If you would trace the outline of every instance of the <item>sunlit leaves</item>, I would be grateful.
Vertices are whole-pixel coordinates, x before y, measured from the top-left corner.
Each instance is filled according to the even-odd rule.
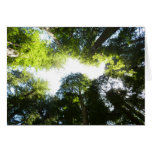
[[[76,96],[73,100],[73,103],[75,103],[79,102],[79,98],[77,97]]]
[[[88,124],[104,125],[107,124],[137,124],[139,125],[144,124],[144,69],[145,65],[144,58],[144,29],[136,27],[120,28],[114,35],[105,35],[108,33],[108,28],[98,27],[92,27],[88,28],[84,27],[74,27],[66,28],[62,27],[35,28],[20,28],[15,27],[11,28],[8,28],[8,34],[7,45],[8,49],[13,50],[11,54],[16,53],[16,56],[8,55],[8,124],[26,124],[30,125],[35,124],[57,125],[78,124],[83,124],[84,112],[88,119]],[[63,78],[60,88],[55,96],[51,97],[48,93],[48,83],[40,79],[36,78],[30,73],[26,71],[29,68],[33,67],[38,70],[39,69],[61,68],[65,64],[67,57],[76,58],[82,63],[94,66],[98,66],[103,62],[106,64],[105,73],[97,79],[91,81],[86,76],[79,73],[73,73]],[[93,49],[98,39],[104,31],[106,41],[102,44],[98,43],[98,47]],[[41,35],[44,31],[50,35],[44,40]]]
[[[47,40],[41,40],[40,37],[40,33],[39,31],[32,28],[17,28],[11,27],[13,28],[8,28],[8,36],[7,34],[8,40],[8,48],[11,48],[18,52],[18,57],[13,58],[9,56],[8,57],[8,65],[14,68],[19,67],[17,66],[28,67],[33,67],[37,69],[41,69],[44,68],[48,69],[52,67],[56,67],[58,68],[62,66],[65,62],[66,58],[66,56],[63,52],[59,53],[55,53],[53,49],[48,44]]]
[[[8,74],[8,102],[7,100],[8,108],[8,123],[12,124],[11,123],[11,121],[16,118],[17,120],[19,116],[19,115],[23,117],[20,118],[22,122],[22,119],[26,117],[26,120],[24,120],[24,123],[30,124],[34,123],[32,122],[39,117],[39,114],[37,114],[37,107],[41,101],[45,100],[45,97],[48,90],[48,83],[39,79],[34,78],[32,74],[25,71],[14,70],[10,70]]]

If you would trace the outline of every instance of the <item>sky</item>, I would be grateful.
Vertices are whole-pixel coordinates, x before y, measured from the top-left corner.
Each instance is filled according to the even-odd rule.
[[[85,74],[87,75],[89,79],[93,79],[97,78],[102,75],[103,75],[104,71],[105,65],[104,63],[101,63],[99,67],[85,65],[80,63],[77,59],[68,58],[66,64],[61,69],[57,69],[53,68],[49,70],[39,70],[37,73],[35,70],[33,71],[35,75],[43,80],[48,81],[49,86],[50,90],[50,95],[55,95],[55,94],[60,87],[61,83],[61,79],[66,76],[72,73],[80,73]],[[44,33],[40,34],[40,39],[45,40],[53,41],[53,38],[48,35],[47,32],[42,32]],[[31,72],[31,69],[30,70]]]
[[[93,79],[97,78],[102,75],[103,75],[104,71],[105,65],[104,63],[101,63],[99,67],[91,66],[86,65],[82,64],[76,59],[69,58],[63,68],[59,69],[55,69],[45,70],[39,70],[37,73],[34,69],[35,76],[36,76],[46,81],[48,81],[49,86],[50,90],[50,95],[55,95],[55,94],[58,90],[60,87],[61,83],[61,79],[66,76],[72,73],[80,73],[85,74],[87,75],[89,79]],[[47,32],[44,31],[41,35],[40,33],[40,39],[49,41],[53,41],[53,38],[48,35]],[[118,36],[119,32],[119,30],[114,36],[114,37]],[[105,42],[105,46],[106,44],[108,42]]]
[[[104,71],[105,65],[104,63],[101,63],[99,67],[85,65],[80,63],[79,61],[75,59],[69,58],[66,63],[63,67],[64,68],[59,69],[55,69],[55,68],[48,70],[38,70],[40,71],[36,72],[36,76],[46,81],[48,81],[50,90],[50,95],[55,95],[55,94],[59,88],[61,84],[61,79],[66,76],[70,74],[71,73],[75,73],[79,72],[80,73],[85,74],[89,77],[87,78],[93,79],[97,78],[102,75],[103,75]]]

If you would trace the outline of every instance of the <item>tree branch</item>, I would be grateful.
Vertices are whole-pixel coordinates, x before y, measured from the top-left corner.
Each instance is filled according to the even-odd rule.
[[[13,42],[6,42],[9,44],[14,45],[20,47],[22,47],[20,45],[12,43]]]
[[[26,97],[34,93],[35,91],[36,90],[32,90],[32,91],[24,95],[24,97]]]
[[[19,54],[16,50],[9,48],[7,48],[7,56],[10,57],[18,57],[19,55]]]

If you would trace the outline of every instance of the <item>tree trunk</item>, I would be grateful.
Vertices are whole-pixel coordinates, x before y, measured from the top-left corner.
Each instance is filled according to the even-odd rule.
[[[118,27],[112,27],[108,28],[105,28],[105,29],[101,35],[96,41],[93,47],[92,48],[93,52],[91,53],[95,54],[96,50],[109,38],[120,28]]]
[[[136,110],[128,104],[126,103],[125,105],[129,110],[132,114],[133,113],[144,122],[145,120],[145,116],[138,111]]]
[[[87,111],[86,107],[83,102],[83,98],[80,92],[79,97],[80,103],[82,111],[83,125],[88,125],[88,118]]]
[[[18,57],[19,55],[19,53],[13,49],[9,48],[7,48],[7,56],[10,57]]]
[[[131,121],[131,122],[136,124],[137,125],[144,125],[144,122],[140,120],[131,114],[131,112],[127,110],[124,108],[123,107],[123,111]]]

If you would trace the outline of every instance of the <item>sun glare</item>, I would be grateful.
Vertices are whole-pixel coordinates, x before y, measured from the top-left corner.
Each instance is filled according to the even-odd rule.
[[[84,74],[85,74],[89,77],[87,78],[93,79],[97,78],[104,73],[105,64],[103,62],[99,67],[89,66],[85,65],[80,63],[78,60],[69,58],[66,63],[62,69],[50,69],[49,71],[43,70],[37,72],[36,75],[42,79],[48,81],[51,95],[55,95],[55,94],[59,88],[61,83],[61,79],[66,76],[72,73],[76,73],[78,72]]]

